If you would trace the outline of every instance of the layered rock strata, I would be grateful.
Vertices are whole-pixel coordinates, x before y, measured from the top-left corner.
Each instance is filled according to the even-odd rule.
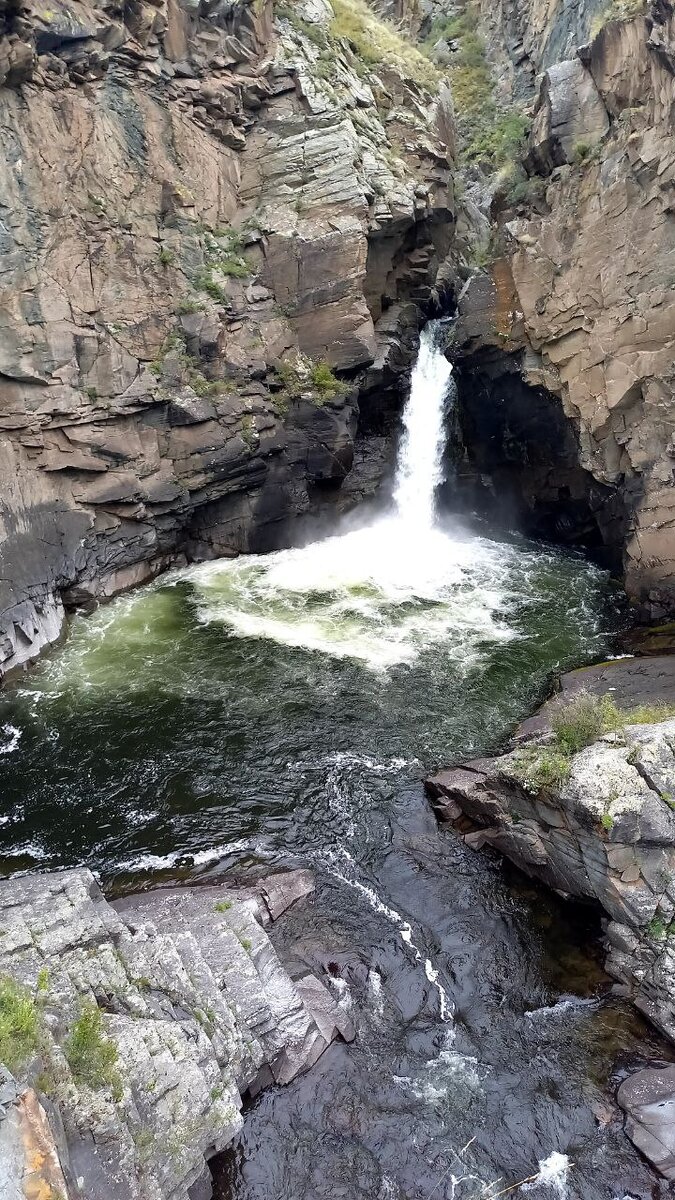
[[[452,232],[452,106],[442,83],[420,84],[397,65],[364,66],[346,40],[333,34],[333,12],[326,0],[273,6],[272,0],[226,0],[220,6],[193,5],[189,0],[121,5],[86,0],[47,9],[29,1],[0,9],[0,674],[33,656],[59,633],[65,605],[104,596],[147,579],[180,554],[202,556],[268,548],[288,539],[287,522],[315,506],[350,475],[360,426],[380,437],[369,457],[361,441],[356,447],[357,482],[346,491],[350,500],[373,488],[387,463],[383,434],[390,430],[422,305],[429,302]]]
[[[541,392],[553,397],[576,440],[576,475],[571,496],[585,503],[584,490],[602,541],[621,548],[627,591],[646,617],[661,617],[675,608],[675,539],[673,531],[675,400],[672,367],[675,333],[671,262],[675,249],[671,210],[675,184],[673,10],[669,2],[650,5],[632,20],[604,20],[597,5],[554,4],[545,15],[539,5],[519,6],[520,43],[509,40],[514,5],[490,10],[493,41],[509,46],[512,86],[543,68],[526,162],[532,181],[531,203],[499,198],[499,221],[505,254],[482,279],[470,284],[463,306],[468,321],[460,335],[469,363],[482,369],[491,382],[490,395],[510,419],[510,375],[515,369],[530,388],[529,408],[534,420],[542,409]],[[536,457],[525,453],[519,464],[520,481],[537,470]],[[571,492],[569,480],[562,480],[555,498],[563,507]],[[602,27],[591,37],[594,15]],[[608,503],[612,513],[607,521],[602,510]]]
[[[130,898],[113,906],[106,902],[88,870],[73,870],[0,882],[0,980],[14,979],[32,996],[40,1030],[32,1057],[0,1085],[0,1174],[5,1196],[46,1195],[103,1200],[175,1200],[210,1194],[206,1160],[229,1144],[241,1128],[242,1097],[271,1082],[285,1083],[314,1062],[337,1034],[352,1038],[351,1024],[317,978],[308,976],[292,982],[277,957],[263,925],[314,886],[307,871],[272,877],[256,889],[190,888]],[[74,1055],[72,1037],[82,1013],[102,1012],[102,1036],[115,1047],[115,1062],[106,1075],[92,1080]]]

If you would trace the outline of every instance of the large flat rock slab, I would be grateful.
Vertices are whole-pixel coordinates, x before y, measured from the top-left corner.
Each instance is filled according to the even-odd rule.
[[[187,1200],[207,1173],[207,1160],[228,1146],[240,1131],[242,1099],[270,1083],[285,1084],[314,1063],[336,1036],[353,1037],[353,1028],[325,986],[310,976],[294,982],[278,957],[265,928],[272,916],[309,894],[314,883],[309,871],[283,872],[253,887],[214,886],[159,890],[108,904],[90,871],[79,869],[0,881],[0,979],[9,977],[24,989],[40,1029],[35,1050],[16,1066],[0,1092],[0,1195],[9,1198],[44,1194],[27,1189],[33,1143],[40,1143],[41,1171],[83,1180],[76,1192],[51,1184],[49,1195],[115,1200]],[[92,1080],[70,1058],[69,1043],[78,1020],[95,1011],[101,1040],[114,1046],[114,1069]]]

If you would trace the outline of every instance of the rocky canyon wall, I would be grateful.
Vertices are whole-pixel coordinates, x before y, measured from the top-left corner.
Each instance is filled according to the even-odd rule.
[[[569,479],[554,480],[545,470],[550,502],[566,504],[570,496],[590,496],[600,538],[621,555],[628,594],[645,617],[661,617],[675,608],[675,543],[673,469],[675,424],[673,264],[675,260],[673,111],[675,99],[674,23],[671,4],[656,3],[629,19],[611,19],[612,9],[599,14],[592,6],[561,4],[546,7],[535,4],[484,8],[497,60],[506,63],[503,86],[527,96],[534,74],[541,69],[526,160],[530,180],[524,200],[514,201],[504,189],[493,194],[492,211],[500,229],[500,258],[470,283],[462,300],[461,340],[469,364],[491,379],[490,404],[503,410],[501,446],[505,446],[504,427],[514,437],[509,379],[515,370],[530,387],[530,421],[547,420],[541,392],[559,398],[561,411],[574,434],[577,447],[575,481],[570,494]],[[520,446],[518,473],[532,482],[542,467],[535,440]]]
[[[431,68],[427,79],[397,61],[366,65],[336,30],[327,0],[272,5],[272,0],[109,0],[35,5],[29,0],[0,7],[0,539],[0,674],[22,663],[59,634],[65,604],[105,596],[150,577],[182,553],[197,557],[271,547],[287,538],[285,524],[349,478],[344,492],[352,499],[373,487],[383,471],[382,441],[424,304],[428,303],[452,233],[452,113],[449,95]],[[370,451],[360,432],[377,434]]]

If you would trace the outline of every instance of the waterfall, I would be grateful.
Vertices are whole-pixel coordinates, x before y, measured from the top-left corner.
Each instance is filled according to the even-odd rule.
[[[446,434],[445,423],[451,386],[452,367],[443,353],[445,323],[441,321],[428,322],[422,333],[418,356],[412,373],[410,395],[403,412],[404,431],[399,448],[394,490],[394,501],[398,518],[419,533],[432,528],[435,518],[435,492],[443,480],[443,458]]]
[[[180,576],[190,582],[198,621],[222,624],[231,636],[264,639],[340,658],[357,659],[377,672],[411,662],[434,647],[453,648],[455,663],[473,663],[483,647],[514,637],[507,618],[515,583],[514,573],[525,561],[517,551],[469,534],[456,519],[442,524],[436,512],[436,491],[443,478],[448,415],[454,394],[451,366],[442,352],[445,321],[430,321],[422,331],[418,356],[411,377],[410,395],[405,405],[390,511],[362,525],[349,518],[346,530],[310,544],[257,557],[248,555],[189,567]]]

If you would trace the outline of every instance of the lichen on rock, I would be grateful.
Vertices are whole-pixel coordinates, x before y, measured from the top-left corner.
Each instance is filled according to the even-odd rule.
[[[187,1200],[189,1188],[206,1172],[206,1160],[227,1146],[240,1130],[242,1098],[270,1082],[286,1083],[314,1062],[336,1036],[353,1037],[351,1023],[318,979],[308,976],[294,985],[282,966],[263,927],[314,886],[307,871],[275,875],[254,889],[188,888],[127,898],[114,906],[106,902],[89,871],[81,869],[0,882],[0,979],[26,999],[35,1018],[34,1035],[13,1060],[0,1089],[0,1180],[7,1180],[8,1197],[33,1170],[45,1194],[63,1178],[62,1196],[118,1200]],[[38,1136],[45,1144],[43,1157],[31,1159],[31,1145]]]

